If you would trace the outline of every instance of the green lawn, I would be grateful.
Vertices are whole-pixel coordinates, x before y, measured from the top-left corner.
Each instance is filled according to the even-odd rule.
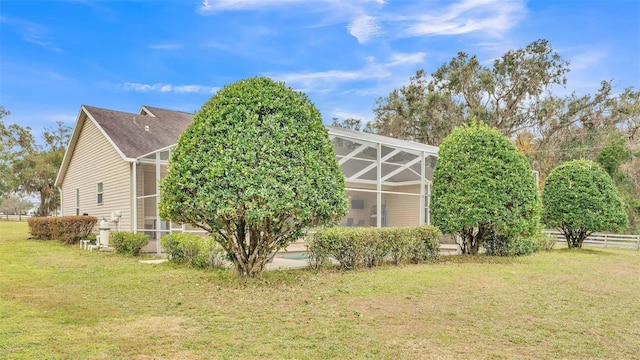
[[[177,268],[169,264],[149,265],[113,253],[91,252],[53,242],[27,240],[27,223],[0,221],[0,359],[208,359],[212,358],[247,359],[322,359],[326,358],[425,359],[603,358],[633,359],[640,354],[640,252],[631,250],[593,249],[578,251],[557,250],[517,259],[449,257],[436,264],[381,268],[342,273],[331,271],[316,273],[305,270],[266,272],[261,279],[242,281],[228,274]]]

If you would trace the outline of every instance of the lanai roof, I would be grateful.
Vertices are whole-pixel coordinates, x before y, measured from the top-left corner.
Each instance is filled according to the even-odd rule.
[[[333,126],[326,126],[332,134],[342,137],[350,138],[377,143],[381,143],[386,145],[408,149],[413,150],[430,152],[438,154],[438,147],[424,144],[412,141],[402,140],[390,137],[370,133],[366,133]]]

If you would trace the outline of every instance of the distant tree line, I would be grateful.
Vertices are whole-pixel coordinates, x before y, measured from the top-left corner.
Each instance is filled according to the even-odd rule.
[[[54,183],[65,152],[65,148],[71,134],[71,128],[58,121],[55,128],[46,128],[38,142],[30,127],[25,127],[15,124],[6,125],[3,119],[11,113],[0,105],[0,206],[5,208],[11,204],[10,208],[24,208],[27,204],[21,199],[28,194],[37,194],[41,200],[37,215],[44,216],[51,214],[59,208],[59,192],[54,187]]]

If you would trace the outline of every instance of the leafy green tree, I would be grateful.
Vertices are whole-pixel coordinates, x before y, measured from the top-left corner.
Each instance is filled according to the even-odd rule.
[[[53,187],[57,173],[63,159],[65,148],[71,134],[71,128],[59,121],[56,128],[45,128],[41,142],[36,142],[30,127],[23,127],[17,124],[5,125],[0,119],[0,193],[8,191],[18,192],[22,194],[37,193],[40,197],[40,206],[38,210],[38,215],[43,216],[50,214],[59,207],[59,197],[58,190]],[[3,107],[0,112],[2,116],[9,114]]]
[[[610,135],[604,147],[598,152],[596,160],[605,170],[612,178],[618,171],[620,166],[621,165],[631,159],[631,151],[626,146],[627,139],[626,139],[618,132],[612,132]]]
[[[533,141],[534,149],[527,154],[535,169],[539,170],[543,180],[553,168],[565,162],[576,159],[596,160],[603,143],[614,133],[625,133],[624,137],[628,139],[627,128],[632,126],[633,117],[640,117],[640,112],[634,112],[634,107],[629,106],[625,98],[633,93],[628,89],[622,94],[614,94],[611,82],[604,81],[596,94],[592,95],[576,96],[575,94],[562,98],[551,96],[540,103],[540,118],[533,132],[538,135]]]
[[[362,119],[350,118],[346,118],[342,120],[336,117],[332,117],[332,126],[346,129],[350,130],[363,132],[368,133],[372,133],[373,131],[369,123],[363,124]]]
[[[463,106],[455,101],[448,91],[440,89],[436,90],[433,85],[427,81],[429,75],[423,70],[418,70],[410,80],[410,84],[394,90],[386,97],[377,99],[374,109],[376,117],[370,127],[373,132],[388,136],[437,146],[452,130],[456,126],[465,123]]]
[[[543,210],[543,221],[547,227],[559,229],[564,235],[570,248],[581,248],[583,242],[591,233],[601,231],[617,231],[627,226],[628,219],[620,195],[611,178],[603,168],[593,161],[583,160],[572,160],[553,169],[547,178],[542,196]]]
[[[472,121],[471,125],[456,127],[450,135],[445,138],[440,147],[433,178],[431,219],[433,224],[440,228],[443,233],[460,235],[462,239],[462,249],[464,254],[477,254],[482,243],[490,236],[525,236],[533,234],[539,225],[540,207],[535,179],[531,167],[526,159],[509,140],[497,130],[481,122]]]
[[[8,220],[9,215],[18,215],[21,221],[21,215],[25,214],[33,205],[30,201],[24,198],[18,194],[11,193],[9,194],[5,194],[0,200],[0,212],[4,213]]]
[[[7,130],[2,119],[11,113],[4,108],[4,107],[0,105],[0,199],[7,193],[10,188],[8,176],[10,173],[8,164],[8,160],[6,158],[6,154],[8,145],[6,141]]]
[[[40,197],[40,206],[38,210],[38,216],[46,216],[52,214],[59,206],[59,195],[58,191],[54,186],[56,177],[64,156],[66,146],[71,134],[71,128],[58,121],[56,128],[45,128],[42,138],[43,142],[40,144],[34,145],[21,157],[14,159],[13,168],[17,176],[19,186],[21,191],[27,193],[37,193]]]
[[[13,160],[16,156],[16,151],[20,149],[18,142],[19,140],[23,144],[29,144],[31,137],[25,139],[20,135],[30,135],[30,132],[26,132],[25,129],[14,124],[12,125],[5,125],[3,119],[11,113],[2,106],[0,106],[0,198],[15,189],[17,183],[17,179],[13,170],[12,169]]]
[[[565,75],[568,70],[567,64],[551,47],[546,40],[536,40],[522,49],[509,51],[494,61],[491,67],[484,67],[476,57],[461,52],[448,63],[443,65],[432,74],[430,80],[424,70],[419,70],[407,86],[394,90],[386,97],[378,99],[375,107],[376,119],[372,126],[378,133],[433,145],[437,145],[457,126],[466,123],[466,119],[474,117],[497,129],[507,137],[511,137],[520,131],[536,125],[540,115],[540,102],[547,98],[547,92],[555,85],[564,85],[566,81]]]
[[[567,161],[578,159],[605,161],[600,150],[611,133],[621,133],[626,140],[626,147],[635,154],[628,160],[625,153],[608,152],[609,160],[614,160],[612,156],[621,156],[615,180],[626,204],[632,230],[640,228],[640,181],[638,177],[640,162],[634,160],[640,152],[632,149],[640,147],[640,90],[630,87],[618,92],[613,89],[613,80],[603,81],[595,94],[578,95],[574,93],[560,96],[552,91],[560,86],[566,86],[566,74],[569,70],[569,64],[553,50],[548,41],[541,39],[531,43],[524,48],[508,51],[488,65],[484,65],[476,56],[461,52],[430,75],[424,70],[418,70],[408,84],[392,91],[386,96],[378,99],[374,107],[376,119],[367,125],[371,132],[438,146],[454,127],[467,123],[474,116],[517,142],[520,150],[525,153],[533,169],[539,172],[540,185],[553,168]],[[623,174],[627,174],[624,186],[618,181]],[[344,126],[352,125],[345,119]]]
[[[347,214],[348,207],[343,176],[336,161],[333,149],[319,112],[306,95],[265,77],[255,77],[236,82],[223,88],[206,103],[195,116],[192,123],[181,136],[169,162],[168,176],[162,180],[160,211],[162,218],[199,227],[211,233],[229,255],[238,273],[243,276],[257,276],[274,252],[303,235],[306,228],[336,222]]]

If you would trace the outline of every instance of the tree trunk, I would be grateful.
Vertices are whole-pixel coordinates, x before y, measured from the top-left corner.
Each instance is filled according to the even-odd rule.
[[[462,237],[461,252],[463,254],[470,254],[471,249],[473,240],[473,229],[464,229],[458,234]]]
[[[560,228],[561,231],[565,237],[569,248],[582,248],[583,241],[592,233],[584,229],[578,229]]]
[[[242,277],[258,277],[263,270],[268,260],[266,256],[261,255],[257,256],[251,256],[245,253],[240,256],[234,255],[233,259],[236,271]]]
[[[463,230],[460,235],[463,241],[461,250],[463,254],[476,255],[479,253],[479,249],[486,232],[486,227],[480,226],[477,233],[474,234],[475,230],[474,228],[468,228]]]
[[[479,251],[480,244],[477,237],[473,240],[470,254],[472,255],[476,255],[480,252]]]
[[[264,269],[271,255],[275,250],[273,244],[275,243],[268,235],[262,234],[257,230],[242,229],[238,228],[234,241],[238,243],[230,247],[229,251],[232,255],[232,260],[238,274],[242,277],[258,277]]]

